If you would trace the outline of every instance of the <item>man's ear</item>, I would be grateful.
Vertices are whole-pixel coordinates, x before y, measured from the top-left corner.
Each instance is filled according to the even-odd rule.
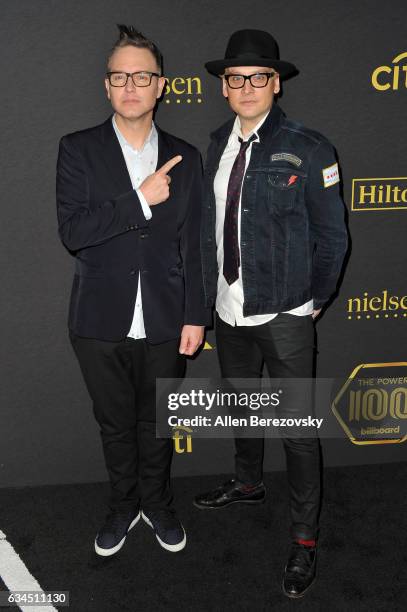
[[[228,98],[228,92],[226,80],[222,77],[221,76],[222,84],[222,93],[225,98]]]
[[[275,95],[279,93],[281,88],[280,85],[280,83],[279,74],[277,73],[274,79],[274,93]]]
[[[106,77],[104,81],[106,92],[107,97],[110,101],[110,92],[109,81]]]

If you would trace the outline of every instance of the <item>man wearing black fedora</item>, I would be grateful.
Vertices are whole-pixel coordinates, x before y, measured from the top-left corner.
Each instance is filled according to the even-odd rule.
[[[206,63],[206,69],[222,80],[222,92],[236,116],[212,134],[205,169],[205,192],[201,236],[206,306],[215,305],[217,346],[222,376],[228,378],[261,377],[264,362],[271,378],[307,378],[312,386],[314,351],[314,320],[335,291],[347,247],[347,234],[344,221],[344,208],[340,193],[338,167],[333,147],[325,137],[299,123],[288,120],[274,100],[280,90],[280,81],[298,72],[293,64],[279,59],[277,43],[269,33],[256,30],[240,30],[231,36],[223,59]],[[283,580],[283,591],[289,598],[302,597],[315,578],[318,519],[320,504],[320,446],[315,433],[306,437],[298,433],[283,439],[287,462],[292,542]],[[212,491],[196,496],[194,503],[198,508],[220,508],[235,503],[258,504],[265,500],[265,489],[262,479],[264,438],[236,439],[235,477]],[[312,412],[311,402],[301,409],[306,415]]]

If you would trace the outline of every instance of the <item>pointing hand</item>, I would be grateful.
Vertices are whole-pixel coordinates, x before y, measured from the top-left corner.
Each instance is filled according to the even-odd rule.
[[[181,155],[177,155],[165,163],[162,167],[152,174],[147,177],[142,183],[139,188],[150,207],[164,202],[168,199],[170,194],[169,187],[171,181],[171,177],[168,174],[173,167],[183,160]]]

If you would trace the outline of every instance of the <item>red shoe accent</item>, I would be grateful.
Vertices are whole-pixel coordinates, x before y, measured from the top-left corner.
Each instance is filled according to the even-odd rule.
[[[305,546],[311,547],[315,547],[316,545],[316,540],[312,539],[313,540],[306,540],[302,539],[298,538],[300,539],[296,539],[296,542]]]

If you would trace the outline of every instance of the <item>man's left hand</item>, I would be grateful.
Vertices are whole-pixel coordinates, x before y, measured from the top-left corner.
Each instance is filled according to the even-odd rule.
[[[317,310],[314,309],[312,313],[312,318],[315,320],[319,315],[322,309],[321,308]]]
[[[193,355],[202,343],[204,335],[204,326],[184,325],[182,330],[179,350],[180,354],[184,354],[189,356]]]

